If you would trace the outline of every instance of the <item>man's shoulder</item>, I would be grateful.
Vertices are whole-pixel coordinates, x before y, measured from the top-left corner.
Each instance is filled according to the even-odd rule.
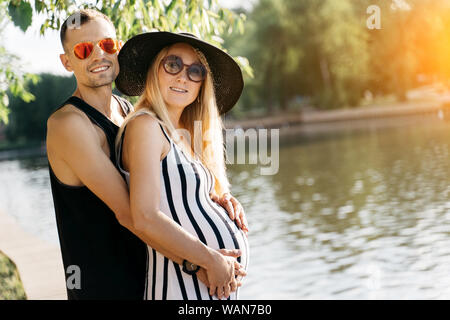
[[[62,133],[68,130],[75,134],[78,128],[81,129],[85,129],[89,124],[89,120],[87,116],[80,110],[74,106],[70,104],[66,104],[51,114],[47,121],[47,128],[49,132]],[[72,130],[76,130],[74,133]]]

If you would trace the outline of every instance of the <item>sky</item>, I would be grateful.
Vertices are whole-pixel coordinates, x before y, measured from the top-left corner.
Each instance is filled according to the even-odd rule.
[[[47,30],[45,36],[39,35],[39,28],[45,17],[39,16],[34,16],[32,25],[25,33],[11,23],[6,28],[1,41],[8,51],[20,57],[22,66],[24,71],[34,73],[40,73],[44,72],[67,76],[71,74],[66,71],[60,62],[59,55],[62,51],[62,47],[60,43],[58,31]],[[234,8],[243,4],[244,1],[250,4],[253,0],[218,0],[223,7]]]

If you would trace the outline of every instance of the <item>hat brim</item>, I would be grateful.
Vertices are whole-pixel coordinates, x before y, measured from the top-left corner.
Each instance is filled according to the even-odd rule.
[[[142,94],[144,90],[148,69],[156,56],[163,48],[180,42],[184,42],[201,51],[205,56],[210,67],[213,79],[216,101],[220,114],[228,112],[237,102],[242,92],[244,84],[241,70],[239,66],[233,58],[225,52],[218,48],[189,34],[180,34],[168,32],[148,32],[133,37],[126,42],[119,53],[118,58],[120,69],[119,74],[115,81],[116,86],[119,91],[128,96],[138,96]]]

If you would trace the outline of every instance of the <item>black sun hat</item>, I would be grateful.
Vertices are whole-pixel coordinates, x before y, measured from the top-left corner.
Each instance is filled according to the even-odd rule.
[[[126,95],[131,96],[138,96],[142,94],[144,90],[148,69],[156,56],[163,48],[180,42],[184,42],[201,51],[205,56],[208,62],[212,75],[217,104],[220,114],[223,114],[230,110],[237,102],[242,92],[244,83],[241,70],[239,66],[233,58],[222,50],[188,33],[156,32],[148,32],[133,37],[126,42],[119,53],[118,58],[120,69],[119,74],[115,81],[117,89]]]

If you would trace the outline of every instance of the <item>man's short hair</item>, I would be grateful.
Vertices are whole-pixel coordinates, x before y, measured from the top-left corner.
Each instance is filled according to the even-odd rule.
[[[67,30],[79,28],[84,24],[97,18],[103,18],[108,22],[114,27],[112,21],[104,14],[96,10],[92,9],[83,9],[74,13],[67,18],[62,25],[60,31],[60,36],[61,44],[65,50],[65,43]]]

